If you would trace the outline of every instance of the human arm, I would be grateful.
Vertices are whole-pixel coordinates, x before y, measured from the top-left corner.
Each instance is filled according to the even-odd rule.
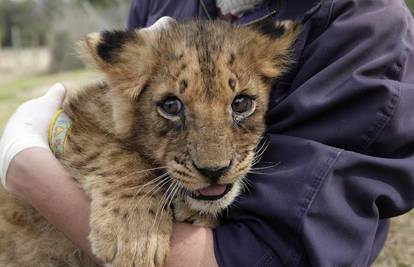
[[[187,266],[202,267],[218,267],[218,265],[214,254],[213,235],[212,231],[210,228],[195,226],[184,223],[176,223],[173,227],[173,231],[171,239],[171,245],[170,252],[165,267]]]
[[[37,147],[33,147],[24,150],[17,154],[11,162],[7,177],[7,188],[10,193],[16,197],[30,204],[52,224],[61,231],[74,243],[91,256],[93,255],[87,238],[89,233],[89,200],[85,194],[49,150]]]
[[[2,184],[13,196],[30,204],[78,244],[84,244],[89,231],[87,215],[89,211],[88,205],[80,205],[88,200],[51,152],[48,143],[48,128],[54,114],[60,107],[65,94],[65,89],[62,84],[54,84],[45,95],[22,104],[12,116],[6,126],[0,141],[0,175]],[[89,251],[89,246],[81,246],[85,251]],[[78,217],[77,214],[86,214],[86,217]],[[67,187],[72,189],[66,191]]]

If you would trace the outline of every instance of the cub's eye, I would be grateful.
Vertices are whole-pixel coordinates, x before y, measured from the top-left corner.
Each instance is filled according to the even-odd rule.
[[[182,103],[178,98],[174,97],[168,97],[161,103],[159,108],[163,116],[164,115],[169,117],[174,116],[178,116],[181,112],[183,108],[183,104]]]
[[[238,95],[233,101],[232,105],[231,106],[234,113],[241,115],[246,115],[244,114],[250,115],[254,108],[254,103],[255,103],[251,96],[243,95]],[[250,114],[246,114],[249,113],[251,113]]]

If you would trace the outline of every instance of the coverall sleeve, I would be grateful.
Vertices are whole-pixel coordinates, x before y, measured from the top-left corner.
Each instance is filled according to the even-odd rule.
[[[138,28],[142,28],[148,26],[149,26],[147,22],[148,18],[150,5],[150,1],[145,0],[132,0],[131,3],[129,11],[128,20],[128,28],[131,29]]]
[[[272,168],[260,168],[260,163],[250,176],[251,185],[230,210],[222,226],[214,229],[215,253],[220,266],[368,266],[377,255],[385,239],[388,218],[405,213],[414,206],[414,55],[413,18],[402,0],[328,0],[322,2],[304,21],[304,29],[298,44],[297,61],[288,77],[274,88],[268,116],[268,146],[263,156],[262,166],[273,164]]]

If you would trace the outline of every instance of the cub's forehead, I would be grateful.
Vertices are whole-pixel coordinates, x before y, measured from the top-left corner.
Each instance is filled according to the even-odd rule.
[[[209,98],[213,98],[226,92],[230,95],[234,94],[238,83],[243,81],[243,77],[240,65],[240,50],[237,46],[239,35],[239,28],[223,24],[204,24],[190,23],[191,24],[176,25],[161,33],[157,50],[162,62],[158,65],[159,80],[163,82],[173,82],[169,85],[179,89],[179,93],[188,92],[198,92],[197,96],[206,99],[203,95]]]
[[[225,40],[230,40],[241,31],[243,31],[241,27],[236,26],[223,22],[188,22],[190,23],[178,24],[174,24],[160,32],[162,36],[168,40],[173,40],[177,41],[180,40],[184,41],[187,45],[192,46],[196,46],[201,44],[218,45],[222,44]]]
[[[183,53],[181,52],[193,53],[197,52],[197,56],[201,58],[206,59],[214,54],[216,56],[231,51],[234,53],[243,45],[243,40],[249,37],[244,35],[249,35],[249,30],[234,26],[227,23],[191,22],[193,23],[181,24],[175,24],[168,28],[160,32],[158,47],[161,51],[172,53],[178,53],[178,57]],[[250,34],[254,34],[252,30]]]
[[[238,61],[251,50],[250,45],[247,45],[249,39],[253,39],[255,33],[251,30],[224,23],[193,22],[185,24],[175,24],[160,33],[157,45],[153,48],[157,50],[157,54],[164,62],[160,67],[181,62],[180,69],[185,69],[188,67],[198,68],[202,71],[209,73],[221,68],[226,68]]]

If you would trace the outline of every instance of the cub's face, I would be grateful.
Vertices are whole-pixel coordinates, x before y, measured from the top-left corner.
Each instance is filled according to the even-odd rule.
[[[177,24],[159,32],[138,31],[120,32],[112,32],[90,35],[85,42],[86,49],[96,65],[106,74],[112,88],[114,117],[116,132],[131,148],[138,151],[156,165],[164,167],[171,179],[165,186],[172,194],[177,193],[195,210],[216,214],[231,203],[241,190],[244,178],[249,171],[255,159],[255,149],[265,128],[264,119],[268,103],[272,82],[280,76],[288,63],[291,47],[300,29],[296,24],[288,22],[271,24],[266,29],[271,35],[256,29],[236,27],[223,23],[211,23],[199,23]]]

